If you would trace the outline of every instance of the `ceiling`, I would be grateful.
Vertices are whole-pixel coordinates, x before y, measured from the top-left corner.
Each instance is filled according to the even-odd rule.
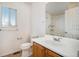
[[[65,11],[65,9],[67,9],[68,2],[49,2],[46,7],[47,8],[47,12],[53,14],[53,15],[58,14],[64,13]]]

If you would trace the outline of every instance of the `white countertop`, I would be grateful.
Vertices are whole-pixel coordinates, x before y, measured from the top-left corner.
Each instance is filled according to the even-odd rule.
[[[54,51],[62,56],[67,57],[77,57],[77,52],[75,48],[72,47],[74,46],[69,46],[64,44],[55,42],[56,43],[49,41],[51,40],[48,40],[43,37],[39,38],[33,38],[32,41],[37,43],[53,51]]]

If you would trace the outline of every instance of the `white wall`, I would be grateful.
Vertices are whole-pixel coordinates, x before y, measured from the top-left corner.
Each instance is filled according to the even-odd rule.
[[[35,2],[37,3],[32,3],[32,34],[33,38],[35,36],[41,36],[45,35],[45,29],[46,31],[45,26],[45,25],[46,21],[45,23],[46,19],[45,18],[46,14],[45,16],[46,11],[45,13],[46,7],[45,9],[46,3],[44,2]]]
[[[31,5],[27,3],[19,3],[21,2],[17,3],[18,2],[14,3],[0,3],[0,6],[8,6],[6,7],[17,9],[17,27],[12,29],[17,29],[19,30],[8,31],[4,31],[0,32],[0,56],[3,56],[14,52],[20,50],[20,44],[26,41],[29,41],[28,38],[30,35],[30,30],[31,32],[30,27],[31,29],[30,25],[31,27],[31,20],[30,22],[31,16]],[[21,40],[17,40],[17,37],[22,37],[25,38]],[[2,29],[4,30],[3,27]],[[9,29],[8,27],[7,29]],[[25,40],[24,41],[24,39],[25,39]]]

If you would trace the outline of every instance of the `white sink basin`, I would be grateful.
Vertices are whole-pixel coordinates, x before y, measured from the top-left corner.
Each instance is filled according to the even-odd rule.
[[[46,40],[42,42],[47,45],[47,44],[51,46],[59,46],[64,45],[60,42],[51,40]]]

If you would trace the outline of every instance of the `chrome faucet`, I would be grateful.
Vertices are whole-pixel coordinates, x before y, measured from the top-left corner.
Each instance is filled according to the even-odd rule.
[[[61,41],[62,38],[54,38],[54,41]]]

